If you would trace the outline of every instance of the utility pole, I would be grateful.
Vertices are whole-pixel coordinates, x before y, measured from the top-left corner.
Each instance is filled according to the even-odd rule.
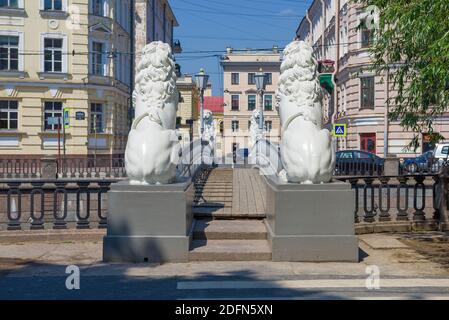
[[[57,169],[58,174],[60,173],[61,163],[61,142],[60,144],[61,136],[61,127],[62,117],[58,117],[58,171]]]

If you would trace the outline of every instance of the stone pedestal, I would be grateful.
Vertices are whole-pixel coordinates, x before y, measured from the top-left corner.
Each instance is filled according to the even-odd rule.
[[[349,183],[337,182],[315,185],[307,185],[284,183],[280,183],[277,179],[265,176],[266,188],[267,227],[269,240],[272,246],[272,253],[273,261],[305,261],[314,262],[327,261],[358,262],[358,239],[355,235],[354,221],[355,199],[355,193]]]
[[[168,185],[156,185],[140,186],[130,185],[127,181],[112,185],[108,195],[108,230],[103,242],[103,261],[108,262],[187,262],[192,229],[192,219],[191,206],[194,194],[193,186],[189,181]]]
[[[45,157],[41,159],[41,178],[44,179],[55,179],[57,178],[58,170],[58,162],[56,157]]]
[[[391,155],[389,155],[385,158],[384,167],[384,175],[387,176],[396,176],[400,174],[400,163],[399,158],[396,157]]]

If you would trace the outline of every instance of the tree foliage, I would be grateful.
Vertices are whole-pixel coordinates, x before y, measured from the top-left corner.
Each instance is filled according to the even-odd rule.
[[[449,0],[353,0],[368,6],[376,6],[380,11],[380,17],[375,40],[371,48],[374,62],[373,66],[376,71],[385,75],[387,71],[397,93],[389,102],[390,110],[389,118],[393,121],[399,121],[402,127],[406,130],[418,133],[428,133],[432,135],[434,141],[443,139],[441,135],[433,130],[435,118],[447,110],[449,106]],[[419,145],[417,135],[410,144],[415,148]]]

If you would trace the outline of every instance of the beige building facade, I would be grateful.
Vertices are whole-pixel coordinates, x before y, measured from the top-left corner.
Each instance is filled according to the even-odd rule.
[[[266,75],[267,83],[263,101],[265,122],[266,138],[275,143],[279,143],[280,131],[280,122],[277,110],[275,108],[275,94],[280,72],[280,53],[276,46],[272,51],[244,51],[234,52],[232,48],[228,48],[227,52],[221,62],[224,74],[224,103],[223,126],[223,149],[226,159],[232,158],[235,153],[239,158],[243,158],[248,155],[250,146],[250,120],[254,109],[258,109],[260,102],[255,83],[255,74],[263,71]]]
[[[126,144],[129,127],[129,112],[132,81],[132,17],[131,13],[133,4],[131,0],[51,0],[20,0],[7,2],[0,6],[0,107],[1,111],[0,130],[0,151],[4,156],[39,157],[64,153],[71,157],[123,155]],[[58,125],[58,120],[64,113],[66,126]],[[65,133],[58,142],[58,126]]]
[[[359,149],[371,152],[383,157],[390,155],[401,157],[407,157],[417,155],[432,148],[428,141],[428,135],[424,133],[407,132],[396,122],[390,122],[387,116],[389,112],[388,98],[394,97],[395,91],[388,75],[376,75],[369,68],[372,63],[369,51],[369,47],[374,35],[371,29],[364,27],[364,21],[369,13],[359,4],[346,0],[315,0],[308,9],[304,18],[297,29],[297,39],[306,41],[314,47],[316,58],[330,68],[323,73],[333,74],[333,90],[327,90],[324,108],[324,120],[329,128],[333,124],[347,124],[348,134],[346,138],[338,139],[338,150]],[[445,115],[435,120],[435,130],[449,139],[449,116]],[[415,135],[419,136],[421,147],[415,151],[406,148]]]
[[[172,10],[168,0],[135,0],[135,41],[134,50],[136,54],[135,57],[135,64],[137,65],[140,60],[140,53],[146,44],[155,41],[161,41],[171,45],[174,53],[179,46],[175,46],[174,35],[174,28],[179,25],[177,20]]]
[[[186,143],[190,142],[196,134],[197,123],[198,115],[198,111],[197,107],[199,99],[198,96],[198,89],[194,80],[191,75],[181,75],[178,79],[176,84],[180,95],[180,99],[178,104],[177,121],[177,127],[182,135],[182,141]]]

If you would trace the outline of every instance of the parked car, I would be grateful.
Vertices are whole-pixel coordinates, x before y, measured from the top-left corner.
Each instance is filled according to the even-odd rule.
[[[409,173],[413,173],[430,171],[433,172],[435,168],[432,165],[434,161],[433,151],[428,151],[417,157],[411,158],[406,158],[401,165],[404,172]]]
[[[374,154],[365,151],[357,150],[347,150],[343,151],[338,151],[336,154],[336,164],[335,175],[379,175],[383,173],[385,160],[381,158]]]
[[[433,151],[432,158],[432,171],[434,172],[438,172],[443,165],[443,163],[449,159],[449,144],[448,142],[444,142],[442,143],[438,143]]]

